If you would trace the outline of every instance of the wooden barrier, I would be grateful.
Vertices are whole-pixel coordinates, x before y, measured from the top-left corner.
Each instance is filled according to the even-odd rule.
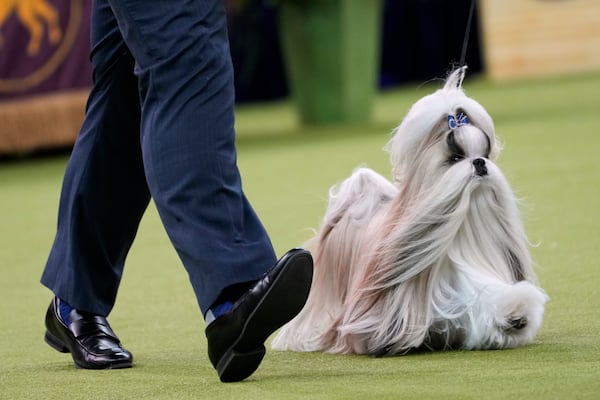
[[[485,68],[489,77],[494,80],[500,80],[568,74],[600,70],[600,1],[596,0],[481,0],[479,9],[483,36],[483,46],[485,61]]]
[[[63,91],[7,102],[0,102],[0,156],[27,153],[38,150],[70,147],[74,142],[83,119],[88,90],[77,90],[75,91]]]

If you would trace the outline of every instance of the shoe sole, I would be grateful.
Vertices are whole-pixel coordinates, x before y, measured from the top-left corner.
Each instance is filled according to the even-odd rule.
[[[44,338],[45,341],[49,346],[62,353],[70,353],[69,349],[65,346],[63,342],[49,331],[46,331]]]
[[[270,288],[250,315],[243,327],[239,337],[234,343],[223,355],[217,364],[216,369],[221,382],[237,382],[246,378],[256,371],[265,354],[264,342],[275,331],[295,317],[302,309],[308,297],[312,280],[312,261],[309,254],[304,252],[290,255],[286,265],[275,279]],[[296,289],[291,293],[290,288]]]

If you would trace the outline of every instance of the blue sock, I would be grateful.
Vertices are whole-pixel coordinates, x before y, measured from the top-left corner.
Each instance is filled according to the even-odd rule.
[[[215,304],[208,311],[205,316],[206,325],[208,325],[218,318],[232,309],[235,302],[249,290],[257,281],[249,281],[231,285],[222,290],[220,295],[215,302]]]
[[[216,319],[224,314],[229,311],[233,307],[234,303],[230,301],[226,301],[223,303],[221,303],[215,306],[214,306],[207,312],[205,320],[207,325],[208,325]]]
[[[59,298],[58,301],[58,313],[60,318],[66,326],[70,325],[71,321],[70,314],[73,308],[70,305]]]

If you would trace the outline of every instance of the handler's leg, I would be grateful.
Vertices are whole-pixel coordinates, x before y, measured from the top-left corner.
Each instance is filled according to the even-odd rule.
[[[303,250],[292,250],[277,262],[268,236],[243,193],[234,144],[234,103],[233,76],[228,44],[224,8],[221,0],[170,1],[162,0],[109,0],[127,44],[136,59],[142,103],[142,148],[148,184],[167,232],[187,270],[201,309],[209,317],[217,310],[213,323],[207,318],[208,355],[222,381],[239,381],[251,375],[258,367],[265,353],[264,342],[268,336],[298,313],[306,300],[312,277],[312,260],[309,253]],[[232,301],[229,310],[214,306],[218,296],[233,285],[252,281],[257,282],[241,296],[232,293],[230,298],[220,298],[220,302]]]
[[[116,21],[106,1],[98,0],[94,2],[92,18],[92,59],[94,84],[89,97],[84,120],[65,173],[60,201],[57,232],[41,282],[51,289],[54,294],[75,308],[103,316],[107,316],[113,306],[121,277],[125,259],[136,234],[139,222],[148,204],[150,197],[145,178],[141,153],[139,124],[140,112],[138,82],[133,73],[134,59],[122,40]]]
[[[138,82],[133,73],[134,59],[124,44],[115,18],[106,0],[97,0],[93,2],[92,25],[92,60],[94,84],[88,100],[85,118],[66,170],[60,201],[57,234],[41,281],[56,294],[46,313],[46,342],[58,351],[70,352],[76,367],[97,369],[131,367],[132,354],[123,347],[105,318],[113,307],[127,253],[135,237],[139,222],[150,198],[144,175],[141,152],[139,127],[140,113]]]
[[[170,1],[162,0],[109,0],[117,18],[126,43],[136,59],[136,74],[139,78],[142,103],[142,146],[147,182],[166,230],[188,273],[201,309],[206,314],[224,288],[235,284],[258,280],[276,260],[270,240],[261,223],[244,195],[236,162],[234,127],[234,103],[233,74],[229,50],[224,9],[221,0]]]

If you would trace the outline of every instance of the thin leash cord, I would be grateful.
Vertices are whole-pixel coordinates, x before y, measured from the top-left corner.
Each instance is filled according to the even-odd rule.
[[[470,32],[475,6],[475,0],[471,0],[471,4],[467,22],[466,27],[465,33],[462,46],[460,62],[459,67],[464,67],[465,65],[467,49],[469,40]]]

